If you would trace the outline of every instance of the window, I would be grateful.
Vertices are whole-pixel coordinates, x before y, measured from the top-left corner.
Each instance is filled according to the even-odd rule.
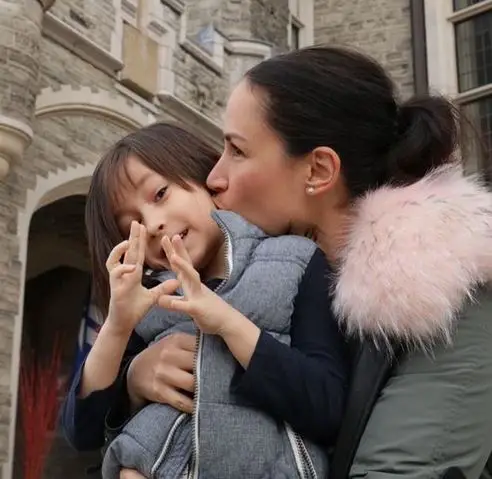
[[[464,127],[464,146],[463,153],[469,169],[483,172],[488,181],[492,180],[492,1],[454,0],[453,5],[456,13],[449,18],[454,26],[458,93],[457,98],[461,106],[462,111],[471,124]]]
[[[466,169],[471,172],[482,172],[492,187],[492,0],[424,0],[426,29],[429,86],[431,91],[441,93],[454,99],[464,115],[462,153]]]
[[[458,73],[458,83],[460,92],[466,91],[492,83],[492,10],[455,25],[455,30]]]
[[[464,145],[463,153],[469,164],[467,165],[469,170],[483,172],[486,179],[489,183],[492,183],[492,95],[491,95],[463,105],[462,109],[463,113],[471,123],[468,127],[465,124]]]
[[[313,0],[289,0],[289,19],[287,35],[288,41],[288,47],[293,50],[308,46],[313,44],[313,38],[314,34],[313,29],[313,21],[314,7]]]
[[[463,9],[474,5],[479,3],[483,1],[484,0],[453,0],[453,7],[455,11]]]
[[[298,23],[294,22],[296,21],[291,20],[290,27],[290,48],[291,50],[295,50],[300,48],[300,34],[301,28]]]

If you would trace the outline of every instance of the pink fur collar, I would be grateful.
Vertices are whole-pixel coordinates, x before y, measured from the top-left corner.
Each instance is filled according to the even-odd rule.
[[[476,178],[464,177],[459,166],[448,167],[438,169],[419,182],[407,187],[386,187],[376,190],[360,200],[355,209],[356,214],[349,230],[348,242],[341,256],[341,267],[335,293],[335,311],[349,333],[374,339],[377,344],[386,343],[393,338],[408,346],[425,347],[436,341],[450,342],[455,320],[465,301],[471,297],[478,286],[492,280],[492,194],[485,189]]]

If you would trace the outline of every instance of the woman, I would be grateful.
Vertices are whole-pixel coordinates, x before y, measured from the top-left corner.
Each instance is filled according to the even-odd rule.
[[[425,97],[398,104],[391,81],[379,65],[359,54],[344,49],[315,47],[268,59],[250,70],[229,98],[224,124],[225,152],[207,179],[210,188],[216,192],[216,202],[221,208],[234,210],[272,234],[281,233],[287,223],[292,231],[313,236],[339,271],[334,293],[337,312],[348,335],[369,339],[383,349],[395,344],[407,350],[378,399],[353,462],[350,477],[381,478],[405,477],[414,479],[439,478],[451,467],[458,467],[468,479],[478,479],[492,448],[492,416],[488,412],[492,399],[492,331],[486,309],[492,307],[492,299],[483,285],[492,280],[492,196],[473,180],[465,178],[453,158],[458,133],[455,113],[445,99]],[[168,403],[189,410],[187,391],[193,391],[194,338],[182,335],[169,338],[141,353],[131,363],[125,376],[131,405],[135,407],[147,400]],[[117,423],[122,409],[114,407],[108,419]]]

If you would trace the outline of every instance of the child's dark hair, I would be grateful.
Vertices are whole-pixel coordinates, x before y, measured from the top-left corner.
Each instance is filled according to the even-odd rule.
[[[442,97],[425,95],[399,104],[395,94],[394,85],[382,66],[370,58],[356,51],[341,47],[314,46],[274,57],[258,64],[246,73],[245,78],[263,102],[267,121],[283,141],[287,151],[293,157],[304,155],[319,146],[330,146],[340,156],[342,172],[349,192],[352,198],[385,184],[392,183],[401,184],[410,183],[422,177],[432,169],[453,160],[452,154],[457,146],[459,133],[458,110]]]
[[[114,213],[114,202],[126,174],[126,165],[128,157],[134,155],[147,167],[160,174],[170,181],[187,188],[190,183],[205,187],[207,176],[220,157],[218,152],[192,133],[176,125],[165,123],[156,123],[140,129],[124,137],[111,147],[102,158],[95,169],[87,197],[86,208],[86,225],[93,277],[94,299],[103,314],[107,314],[110,294],[108,273],[105,265],[110,252],[116,245],[125,239],[119,230]]]

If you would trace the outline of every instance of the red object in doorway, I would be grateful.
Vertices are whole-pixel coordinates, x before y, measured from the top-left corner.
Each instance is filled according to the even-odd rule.
[[[48,454],[52,445],[59,407],[58,392],[58,381],[61,363],[61,344],[60,337],[56,336],[50,357],[43,361],[37,358],[35,354],[24,355],[22,362],[20,374],[20,406],[24,439],[23,472],[24,479],[41,479]]]

